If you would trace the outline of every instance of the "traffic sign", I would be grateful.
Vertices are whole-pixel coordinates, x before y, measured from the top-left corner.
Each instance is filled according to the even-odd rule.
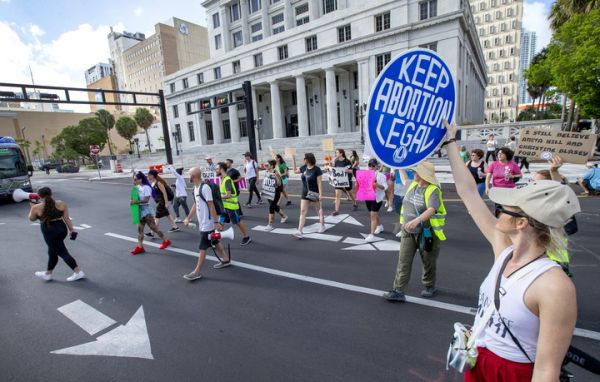
[[[381,72],[371,90],[367,111],[367,145],[371,146],[373,154],[388,167],[397,168],[405,168],[412,167],[428,157],[441,144],[446,131],[442,124],[444,119],[453,122],[455,106],[455,88],[453,75],[449,67],[438,54],[430,50],[418,48],[406,51],[390,62]]]
[[[101,151],[99,145],[90,145],[90,153],[93,155],[98,155],[100,152]]]

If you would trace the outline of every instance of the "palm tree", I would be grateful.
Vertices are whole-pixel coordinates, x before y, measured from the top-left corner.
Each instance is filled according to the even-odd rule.
[[[600,0],[556,0],[552,7],[549,15],[550,25],[553,31],[557,31],[563,24],[576,14],[581,13],[587,13],[592,11],[592,10],[600,8]]]
[[[134,118],[138,126],[145,130],[147,140],[147,144],[149,152],[151,152],[150,141],[148,131],[155,119],[151,112],[145,108],[138,108],[134,114]]]
[[[114,127],[115,123],[115,117],[109,112],[104,109],[99,109],[95,114],[101,123],[107,130],[108,141],[108,145],[111,158],[112,160],[114,155],[113,152],[112,145],[110,137],[110,130]]]
[[[135,121],[131,117],[127,116],[121,116],[116,122],[116,127],[117,131],[120,136],[128,141],[131,149],[132,141],[137,132],[137,125]]]
[[[527,86],[527,91],[530,97],[532,98],[533,102],[533,109],[535,109],[535,101],[542,95],[540,87],[535,85],[529,84]]]

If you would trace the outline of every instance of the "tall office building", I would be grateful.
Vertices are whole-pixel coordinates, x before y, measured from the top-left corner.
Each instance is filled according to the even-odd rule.
[[[99,63],[88,69],[84,74],[86,81],[86,85],[89,85],[93,83],[98,81],[103,78],[114,74],[113,72],[112,65],[105,63]]]
[[[522,35],[521,44],[521,49],[520,62],[521,70],[519,78],[519,105],[530,104],[533,102],[527,91],[527,81],[524,77],[525,70],[529,68],[531,62],[536,52],[536,45],[537,41],[536,32],[530,31],[524,31]]]
[[[475,23],[478,30],[479,38],[484,51],[488,76],[488,85],[486,89],[485,106],[485,118],[488,123],[516,120],[519,95],[520,54],[523,8],[523,0],[471,0],[471,9],[475,18]]]

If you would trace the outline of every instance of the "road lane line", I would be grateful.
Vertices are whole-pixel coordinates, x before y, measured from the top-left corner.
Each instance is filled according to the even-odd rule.
[[[73,302],[62,306],[56,309],[80,327],[89,334],[93,335],[117,323],[111,318],[80,300],[77,300]]]
[[[238,267],[278,276],[340,289],[381,297],[385,291],[343,283],[325,279],[292,273],[236,261],[232,261],[232,264]],[[471,315],[475,315],[476,308],[415,297],[406,296],[408,302],[420,305]],[[574,335],[581,337],[600,341],[600,332],[597,332],[585,329],[575,328]],[[190,251],[185,249],[168,247],[166,250],[194,257],[198,256],[197,252]],[[138,239],[114,233],[106,233],[104,235],[136,243]],[[215,262],[219,261],[212,255],[207,255],[206,259]],[[161,244],[147,242],[144,244],[158,248]]]

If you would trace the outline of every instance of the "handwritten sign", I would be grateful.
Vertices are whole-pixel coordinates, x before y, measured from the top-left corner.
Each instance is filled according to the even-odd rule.
[[[243,177],[241,177],[239,182],[237,184],[238,189],[241,190],[247,190],[247,183],[245,178]]]
[[[455,87],[452,71],[440,56],[431,50],[418,48],[406,51],[390,62],[379,75],[371,91],[367,111],[367,133],[368,143],[377,159],[390,168],[406,168],[414,166],[428,157],[441,143],[444,138],[446,130],[443,126],[443,119],[453,122],[455,106]]]
[[[335,168],[337,167],[331,167],[329,174],[329,181],[332,186],[336,188],[350,188],[350,182],[349,177],[347,172],[347,168],[343,167]]]
[[[525,128],[520,130],[519,140],[514,154],[517,156],[540,160],[549,160],[555,155],[559,156],[566,162],[576,164],[583,164],[587,162],[593,153],[597,137],[595,134],[585,134],[561,131],[556,131],[543,128]]]
[[[275,174],[269,173],[268,173],[263,180],[262,188],[261,190],[261,194],[268,200],[274,200],[276,192],[276,178]]]
[[[220,181],[221,181],[220,177],[218,177],[215,170],[208,168],[203,168],[201,169],[202,175],[202,179],[207,180],[218,185],[220,185]]]
[[[372,201],[376,200],[376,194],[374,189],[373,184],[376,178],[376,174],[374,170],[356,170],[356,184],[357,182],[356,200],[366,200]]]
[[[322,140],[322,147],[323,151],[328,152],[330,152],[334,151],[334,143],[332,138],[327,138]]]
[[[287,146],[284,150],[284,156],[287,158],[293,158],[296,154],[296,148],[287,148]]]

